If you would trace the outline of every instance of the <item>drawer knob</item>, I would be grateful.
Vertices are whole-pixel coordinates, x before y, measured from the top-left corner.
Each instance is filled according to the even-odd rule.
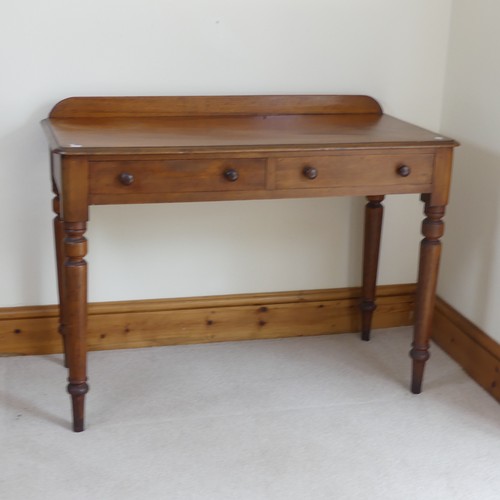
[[[134,178],[133,174],[127,173],[121,173],[119,177],[119,179],[122,184],[127,186],[132,184],[134,182]]]
[[[317,178],[318,174],[318,172],[316,168],[309,166],[305,166],[303,170],[303,175],[309,179],[311,179],[312,180]]]
[[[409,176],[411,172],[411,168],[408,166],[406,165],[402,165],[397,168],[397,172],[401,177],[405,177]]]
[[[239,174],[237,170],[232,168],[231,168],[224,170],[224,176],[228,181],[233,182],[237,181],[239,177]]]

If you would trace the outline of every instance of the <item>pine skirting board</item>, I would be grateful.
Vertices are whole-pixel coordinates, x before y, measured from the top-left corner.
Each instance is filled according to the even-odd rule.
[[[89,304],[88,331],[88,349],[98,350],[213,342],[233,340],[243,340],[354,332],[360,330],[359,305],[360,288],[336,289],[175,299],[146,300]],[[58,306],[35,306],[0,309],[0,355],[24,355],[58,353],[63,349],[58,332]],[[412,323],[415,293],[415,284],[381,286],[377,288],[377,308],[374,315],[373,328],[381,328],[408,325]]]
[[[359,288],[336,289],[175,299],[145,300],[89,304],[89,317],[88,346],[90,350],[117,349],[195,343],[272,338],[351,332],[360,331]],[[500,402],[500,345],[438,297],[436,303],[433,327],[433,340],[459,364],[470,376]],[[63,349],[58,331],[58,306],[0,308],[0,356],[59,353]],[[384,328],[411,325],[413,317],[415,284],[381,286],[377,288],[377,308],[374,315],[373,328]]]
[[[446,302],[438,297],[436,303],[433,325],[433,340],[464,369],[466,373],[495,398],[500,403],[500,345]]]

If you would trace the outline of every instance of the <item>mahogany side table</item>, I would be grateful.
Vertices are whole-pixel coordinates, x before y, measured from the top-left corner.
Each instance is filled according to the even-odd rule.
[[[86,227],[89,205],[157,203],[338,196],[366,196],[361,308],[363,340],[369,340],[372,314],[375,308],[375,292],[384,196],[388,194],[420,193],[426,217],[423,222],[416,304],[414,338],[410,353],[412,360],[412,393],[421,392],[424,365],[429,357],[428,349],[440,255],[440,241],[444,228],[442,220],[448,198],[454,141],[384,114],[376,100],[366,96],[316,95],[308,96],[152,97],[78,97],[66,99],[57,104],[43,123],[50,145],[55,217],[54,221],[60,304],[60,331],[63,337],[73,410],[73,430],[84,430],[84,398],[88,390],[86,367],[87,294]]]

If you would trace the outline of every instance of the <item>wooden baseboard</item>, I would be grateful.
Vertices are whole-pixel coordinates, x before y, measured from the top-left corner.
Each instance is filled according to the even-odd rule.
[[[465,370],[467,374],[493,396],[500,403],[500,345],[480,329],[443,300],[437,297],[433,328],[433,340]]]
[[[360,325],[358,308],[360,288],[346,288],[310,291],[236,295],[180,299],[146,300],[89,304],[88,346],[90,350],[100,350],[196,343],[316,335],[359,331]],[[465,370],[470,376],[500,402],[500,345],[444,301],[437,297],[433,328],[433,340]],[[0,356],[58,353],[62,351],[61,340],[57,332],[58,318],[58,306],[0,308]],[[373,328],[385,328],[412,324],[415,294],[415,284],[378,286],[378,307],[374,315]]]
[[[360,327],[358,306],[360,293],[359,288],[237,295],[180,299],[148,300],[89,304],[89,317],[88,349],[99,350],[195,343],[287,337],[358,331]],[[23,355],[57,353],[61,351],[61,340],[57,332],[58,306],[36,306],[0,309],[0,355]],[[378,306],[374,316],[373,328],[381,328],[407,325],[412,323],[415,293],[415,284],[381,286],[377,288]]]

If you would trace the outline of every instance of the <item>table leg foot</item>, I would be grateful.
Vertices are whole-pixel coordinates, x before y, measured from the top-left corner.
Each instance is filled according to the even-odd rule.
[[[73,421],[73,428],[74,432],[80,432],[84,430],[84,404],[85,396],[89,389],[87,383],[69,383],[67,388],[70,395],[72,399]]]
[[[422,389],[422,384],[425,364],[430,357],[428,347],[420,349],[413,347],[410,352],[410,356],[413,360],[412,365],[412,373],[411,392],[414,394],[420,394]]]
[[[360,308],[362,316],[362,320],[361,339],[364,341],[370,341],[371,325],[373,313],[376,309],[376,305],[374,300],[362,300],[360,304]]]

